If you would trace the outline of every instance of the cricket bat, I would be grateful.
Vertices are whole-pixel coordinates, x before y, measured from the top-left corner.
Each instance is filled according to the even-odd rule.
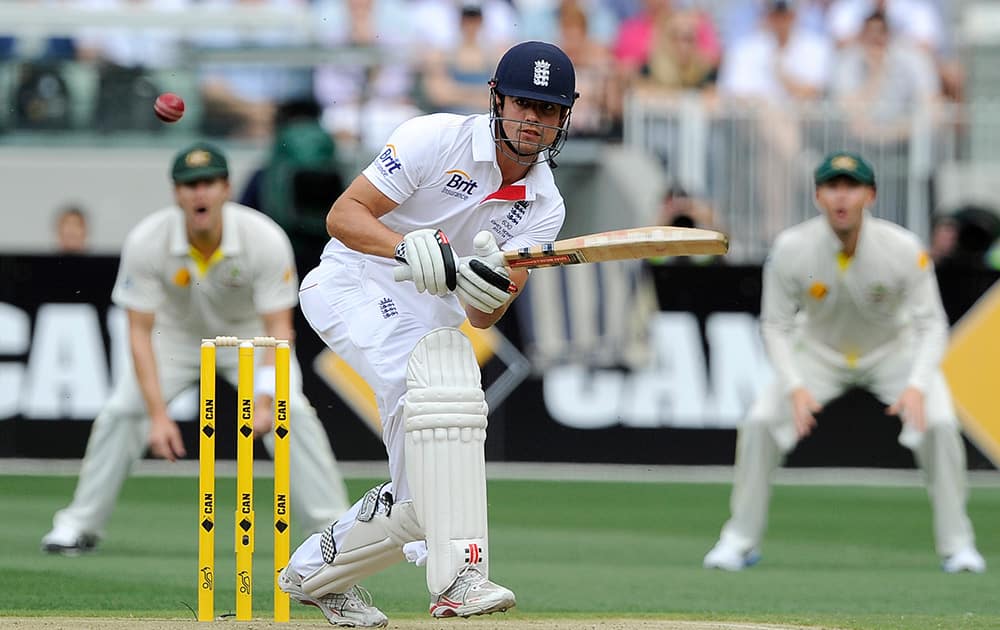
[[[499,253],[505,265],[512,268],[535,268],[629,259],[639,259],[668,256],[721,255],[728,253],[729,236],[721,232],[709,229],[665,226],[650,226],[595,233]],[[394,278],[398,281],[410,279],[410,269],[406,265],[394,269]]]
[[[589,234],[525,248],[501,252],[506,265],[512,268],[534,268],[618,260],[639,259],[667,256],[722,255],[728,252],[728,236],[721,232],[707,229],[664,226],[650,226]]]
[[[655,225],[654,226],[588,234],[533,246],[499,252],[505,265],[512,268],[554,267],[612,260],[632,260],[638,258],[656,258],[662,256],[708,256],[724,254],[729,251],[729,237],[721,232],[703,229]],[[409,266],[403,265],[393,270],[393,277],[399,282],[411,279]]]

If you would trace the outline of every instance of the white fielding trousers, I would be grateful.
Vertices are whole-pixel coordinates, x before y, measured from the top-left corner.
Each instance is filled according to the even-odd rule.
[[[768,386],[756,401],[738,432],[734,482],[730,502],[731,517],[722,529],[721,540],[745,551],[758,547],[766,530],[772,473],[798,443],[789,393],[777,381]],[[974,543],[973,529],[966,512],[967,493],[965,452],[949,389],[942,373],[938,369],[924,393],[927,431],[921,434],[905,424],[898,441],[911,450],[924,473],[933,512],[933,527],[937,553],[944,557]],[[822,406],[854,386],[866,389],[887,405],[894,403],[907,384],[913,355],[905,350],[881,353],[866,362],[864,357],[854,368],[845,366],[843,359],[823,349],[801,344],[796,351],[796,360],[808,390]],[[836,418],[825,418],[825,422],[835,422]],[[814,430],[823,431],[821,424]]]
[[[54,518],[54,527],[102,536],[123,485],[133,466],[146,453],[151,423],[134,372],[130,366],[116,383],[112,395],[93,424],[75,493],[69,506],[57,512]],[[300,368],[293,351],[290,372],[290,476],[293,526],[304,532],[321,531],[348,506],[346,487],[339,471],[324,428],[302,391]],[[156,352],[162,395],[168,402],[189,386],[200,381],[199,345],[158,343],[157,342]],[[220,348],[217,352],[217,373],[235,387],[237,380],[237,352],[235,348]],[[273,454],[273,433],[264,438],[265,447]],[[258,360],[263,353],[263,349],[257,349]],[[197,452],[188,454],[197,458]]]
[[[411,352],[422,337],[435,328],[446,326],[458,328],[465,320],[464,312],[454,296],[439,297],[416,291],[412,282],[395,282],[392,277],[392,265],[377,264],[349,254],[334,261],[328,259],[307,274],[301,284],[300,301],[301,309],[312,327],[325,343],[355,370],[374,390],[382,424],[382,438],[387,451],[389,471],[395,502],[412,501],[405,465],[405,428],[402,416],[403,403],[406,392],[406,369]],[[288,565],[301,576],[309,576],[323,565],[319,535],[314,535],[294,552]],[[339,550],[355,522],[361,499],[337,521],[333,531],[335,544]]]

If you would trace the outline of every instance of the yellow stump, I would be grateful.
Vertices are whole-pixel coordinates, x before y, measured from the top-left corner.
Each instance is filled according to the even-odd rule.
[[[290,609],[289,596],[279,588],[277,579],[280,572],[288,562],[290,551],[290,521],[289,498],[290,494],[289,463],[290,418],[289,399],[290,349],[288,343],[280,342],[275,349],[275,386],[274,433],[275,441],[273,461],[274,467],[274,620],[278,622],[288,622],[290,617]]]
[[[237,436],[237,507],[235,517],[236,587],[236,620],[252,620],[252,572],[254,541],[253,479],[254,349],[252,342],[242,342],[238,351],[238,413]]]
[[[199,450],[199,538],[198,617],[199,621],[212,621],[214,617],[214,570],[215,484],[215,407],[216,348],[212,342],[204,342],[201,346],[200,381],[200,427]]]

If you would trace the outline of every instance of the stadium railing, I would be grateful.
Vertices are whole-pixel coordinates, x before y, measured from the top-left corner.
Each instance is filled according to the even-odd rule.
[[[752,262],[763,260],[776,231],[814,215],[812,170],[829,151],[850,150],[861,153],[873,163],[878,180],[878,200],[873,214],[901,223],[925,239],[929,236],[933,214],[941,209],[936,200],[950,191],[936,191],[937,175],[956,169],[956,165],[999,158],[998,144],[988,139],[997,135],[997,106],[982,103],[965,107],[945,105],[919,109],[897,124],[894,132],[887,131],[890,125],[864,124],[830,103],[781,109],[710,103],[695,93],[672,98],[646,98],[632,93],[626,98],[623,141],[658,158],[673,181],[692,194],[707,200],[713,207],[719,226],[733,234],[731,260]]]

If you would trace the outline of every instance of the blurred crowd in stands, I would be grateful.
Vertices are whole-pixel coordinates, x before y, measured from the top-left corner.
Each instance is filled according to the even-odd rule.
[[[481,112],[487,108],[486,82],[501,53],[516,40],[541,39],[563,46],[576,65],[581,98],[573,114],[573,135],[613,139],[621,137],[623,96],[628,91],[653,99],[697,92],[711,105],[749,102],[779,113],[789,104],[823,100],[856,115],[855,134],[906,134],[899,118],[926,101],[963,99],[963,77],[945,0],[29,0],[29,4],[81,12],[144,10],[162,14],[201,11],[209,27],[189,30],[160,26],[84,26],[70,36],[34,39],[0,31],[0,60],[19,64],[11,98],[17,114],[9,127],[54,129],[66,124],[74,82],[60,73],[60,63],[85,61],[97,68],[92,127],[102,130],[158,128],[147,109],[166,76],[190,72],[192,93],[184,93],[201,132],[218,137],[259,139],[272,137],[276,108],[285,101],[311,99],[320,104],[322,125],[340,142],[376,147],[396,124],[416,114],[430,111]],[[236,8],[261,7],[276,15],[301,16],[313,25],[312,30],[225,27],[225,13]],[[318,54],[283,63],[281,51],[312,50]],[[127,104],[139,103],[133,114]]]
[[[642,104],[696,98],[707,111],[754,111],[759,158],[773,165],[801,161],[805,142],[795,111],[805,104],[835,108],[857,148],[906,145],[912,114],[923,107],[965,100],[965,77],[955,36],[956,8],[945,0],[20,0],[20,5],[109,17],[87,20],[59,36],[33,36],[0,27],[0,102],[8,101],[0,129],[162,133],[169,127],[152,117],[151,104],[159,91],[178,91],[187,101],[186,129],[192,134],[270,144],[273,153],[238,198],[273,214],[292,235],[315,249],[326,234],[317,220],[340,185],[337,174],[319,167],[339,148],[375,151],[398,123],[423,112],[484,112],[487,108],[487,82],[500,55],[517,40],[538,39],[559,44],[575,63],[581,97],[573,111],[572,136],[614,141],[622,139],[626,94]],[[932,249],[940,263],[971,246],[967,217],[948,217],[934,224]],[[675,186],[664,196],[663,222],[719,227],[710,213],[685,210],[699,200]],[[763,183],[757,193],[764,208],[792,207],[785,187]],[[260,19],[246,29],[233,13],[260,11]],[[147,14],[137,27],[119,18],[132,10]],[[300,216],[268,209],[284,206],[311,209]],[[197,16],[198,28],[181,28],[180,15]],[[330,193],[307,198],[295,191],[321,189]],[[988,226],[990,245],[1000,233],[1000,223]],[[85,215],[70,213],[66,224],[85,223]],[[1000,249],[989,253],[1000,268]]]

